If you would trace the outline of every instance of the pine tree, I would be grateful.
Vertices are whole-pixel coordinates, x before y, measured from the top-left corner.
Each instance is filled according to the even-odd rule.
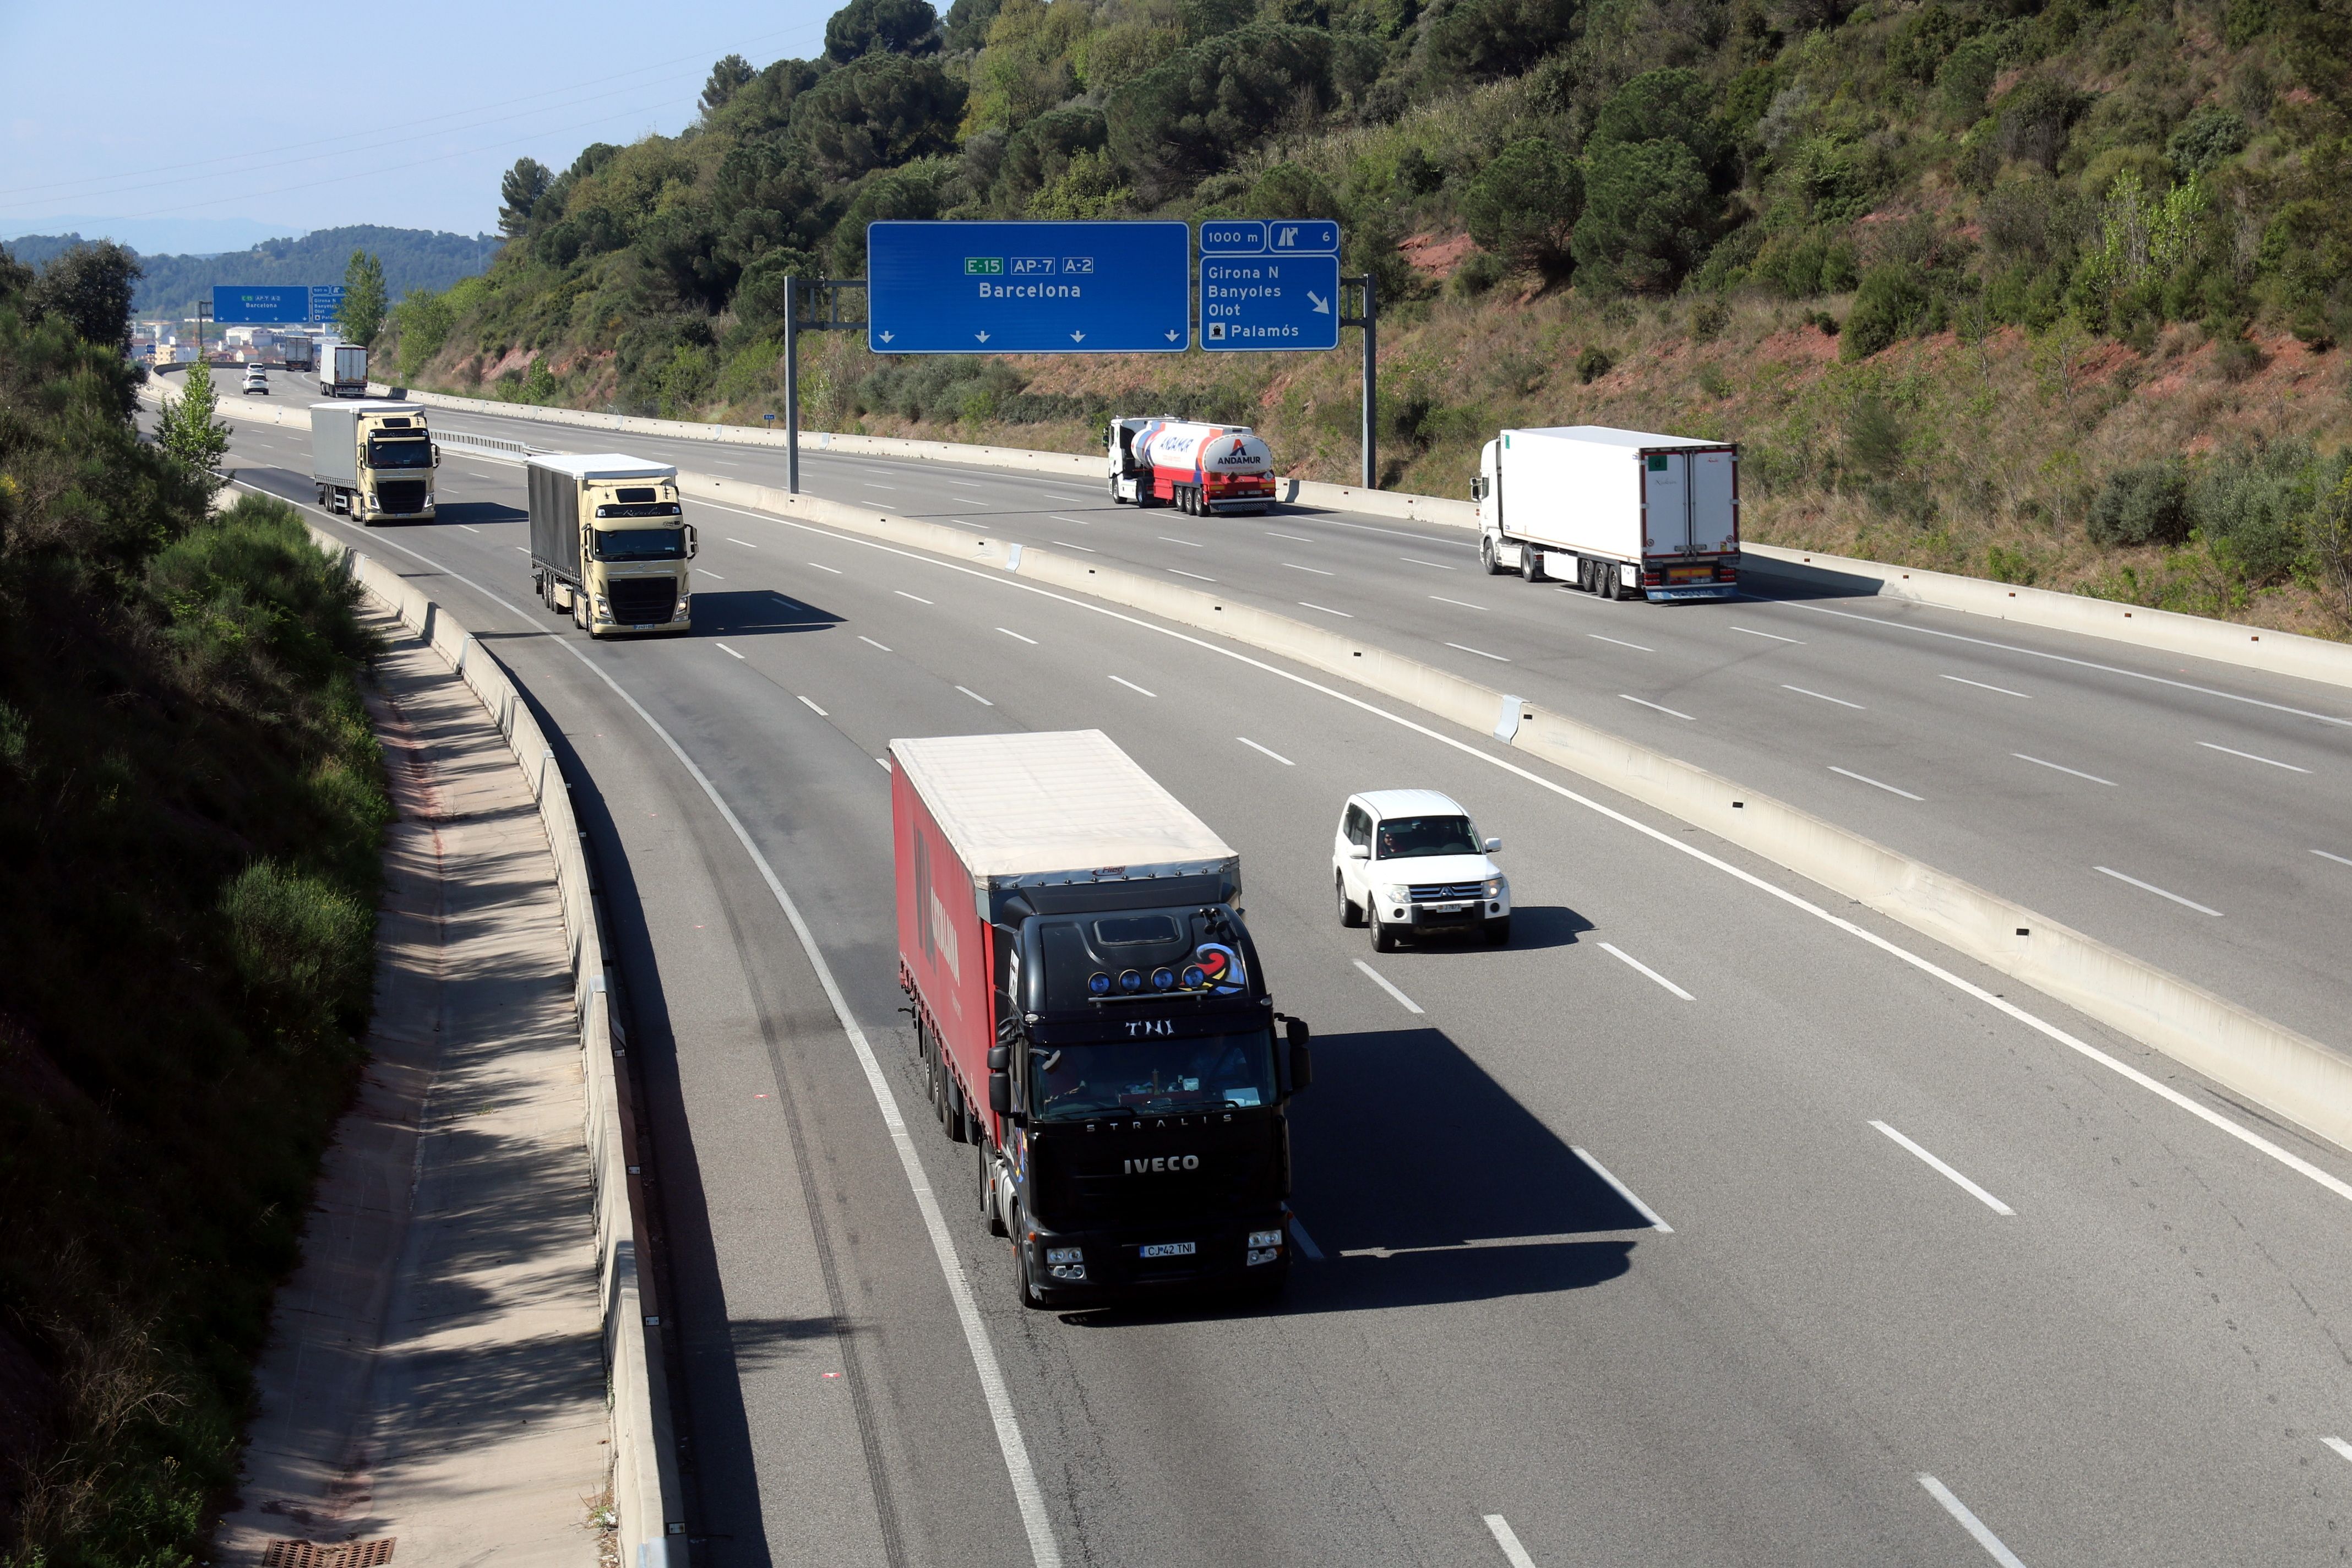
[[[210,475],[226,454],[229,439],[228,426],[215,418],[218,399],[206,364],[200,359],[189,366],[184,396],[164,404],[159,425],[158,440],[163,450],[195,476]]]
[[[370,252],[355,249],[346,270],[340,321],[346,339],[370,348],[383,330],[389,304],[381,260]]]

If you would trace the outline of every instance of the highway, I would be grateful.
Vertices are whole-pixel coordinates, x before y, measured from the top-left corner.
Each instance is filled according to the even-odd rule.
[[[2342,1561],[2352,1505],[2352,1262],[2346,1199],[2114,1069],[2132,1067],[2345,1181],[2352,1156],[2248,1113],[2164,1059],[1855,907],[1829,910],[1778,868],[1393,703],[1130,614],[803,524],[689,504],[702,543],[692,637],[592,645],[530,595],[519,470],[447,447],[436,526],[333,530],[418,580],[514,670],[550,720],[613,893],[635,1040],[655,1099],[658,1194],[676,1272],[698,1563],[2195,1564]],[[1864,603],[1759,600],[1667,611],[1479,576],[1464,536],[1334,514],[1190,520],[1024,476],[809,457],[810,489],[1174,573],[1308,615],[1661,745],[1944,865],[2341,1044],[2340,952],[2352,858],[2336,694],[2058,637]],[[895,735],[1100,726],[1241,851],[1250,920],[1281,1006],[1316,1026],[1318,1082],[1296,1105],[1297,1216],[1313,1250],[1281,1309],[1028,1314],[974,1209],[971,1154],[928,1122],[895,978],[885,744]],[[1514,945],[1374,952],[1331,909],[1328,843],[1346,794],[1396,784],[1445,789],[1504,841],[1518,910]],[[236,425],[230,464],[255,487],[309,499],[303,437]],[[773,454],[630,439],[629,450],[767,481]],[[959,1321],[966,1293],[1004,1379],[994,1408]],[[579,448],[579,433],[467,416],[435,423]],[[824,992],[829,974],[878,1068],[879,1093]],[[2092,868],[2101,865],[2224,912],[2207,916]],[[937,1201],[952,1268],[942,1268],[916,1185]],[[815,935],[804,952],[763,865]],[[2074,1050],[1971,986],[2077,1038]]]

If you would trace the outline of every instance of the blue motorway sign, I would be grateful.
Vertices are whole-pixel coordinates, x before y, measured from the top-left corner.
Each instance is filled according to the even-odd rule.
[[[339,321],[345,288],[342,284],[325,286],[311,286],[308,291],[310,296],[310,314],[307,319],[317,323]]]
[[[237,286],[215,285],[213,290],[213,318],[215,322],[236,324],[277,324],[300,322],[310,320],[311,290],[306,286]]]
[[[1190,226],[1182,222],[1131,221],[1026,222],[882,221],[868,225],[869,349],[885,353],[1181,353],[1188,346],[1191,322],[1189,287]]]
[[[1201,225],[1200,289],[1201,346],[1207,352],[1241,352],[1328,350],[1338,347],[1339,325],[1339,226],[1331,220],[1211,220]]]

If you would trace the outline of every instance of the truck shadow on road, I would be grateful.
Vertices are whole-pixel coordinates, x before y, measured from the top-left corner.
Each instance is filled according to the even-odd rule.
[[[695,630],[744,637],[823,631],[842,624],[844,617],[771,591],[697,590],[694,595]]]
[[[436,521],[441,523],[477,526],[490,524],[527,521],[529,514],[522,509],[493,501],[438,502],[436,510]]]

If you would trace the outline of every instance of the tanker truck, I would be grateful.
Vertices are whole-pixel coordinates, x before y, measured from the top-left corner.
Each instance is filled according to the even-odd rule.
[[[1271,510],[1276,492],[1270,449],[1250,428],[1190,422],[1162,416],[1114,418],[1108,427],[1108,486],[1115,504],[1171,505],[1193,515],[1248,510],[1262,515]]]

